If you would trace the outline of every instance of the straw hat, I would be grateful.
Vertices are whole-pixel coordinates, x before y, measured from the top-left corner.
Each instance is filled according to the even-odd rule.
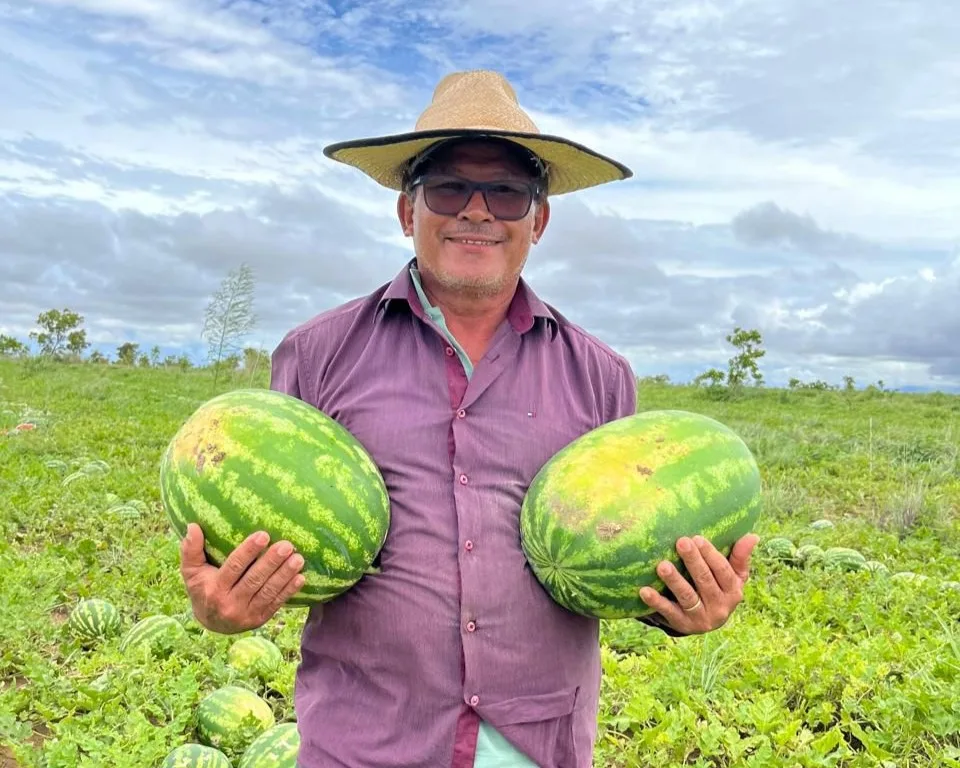
[[[557,195],[632,177],[632,171],[622,164],[568,139],[541,133],[527,114],[520,108],[514,88],[500,73],[487,70],[470,70],[447,75],[436,85],[432,101],[421,114],[412,132],[335,143],[323,148],[327,157],[359,169],[380,184],[390,189],[401,190],[404,169],[409,161],[418,157],[425,149],[444,139],[466,137],[491,137],[507,139],[525,147],[539,157],[546,166],[549,180],[548,194]]]

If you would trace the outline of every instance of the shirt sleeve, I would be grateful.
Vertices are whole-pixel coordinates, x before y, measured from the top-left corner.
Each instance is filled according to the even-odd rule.
[[[605,422],[613,421],[635,413],[637,406],[637,383],[636,378],[628,361],[623,356],[618,356],[612,371],[612,382],[608,383]]]
[[[278,391],[302,399],[297,336],[291,332],[284,336],[272,354],[271,360],[270,390]]]

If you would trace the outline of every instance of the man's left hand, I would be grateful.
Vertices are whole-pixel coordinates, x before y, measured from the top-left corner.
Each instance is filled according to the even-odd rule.
[[[712,631],[724,625],[743,598],[743,588],[749,577],[749,562],[751,554],[759,539],[755,534],[748,534],[735,542],[728,561],[709,541],[700,536],[680,538],[677,543],[677,551],[695,584],[690,584],[669,561],[658,564],[657,573],[676,599],[670,600],[649,587],[642,588],[639,594],[646,604],[658,612],[669,627],[682,634],[699,634]]]

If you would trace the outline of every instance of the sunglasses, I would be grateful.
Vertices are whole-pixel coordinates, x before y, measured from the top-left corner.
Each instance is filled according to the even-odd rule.
[[[423,186],[425,204],[430,210],[437,214],[451,216],[458,214],[467,204],[477,190],[481,191],[486,206],[490,213],[498,219],[506,221],[515,221],[524,218],[529,211],[534,198],[542,189],[540,181],[530,182],[515,180],[501,180],[489,182],[477,182],[454,176],[429,175],[415,177],[410,185],[411,190],[418,186]]]

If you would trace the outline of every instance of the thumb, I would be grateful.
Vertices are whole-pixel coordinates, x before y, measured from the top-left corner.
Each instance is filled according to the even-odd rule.
[[[201,568],[207,564],[204,548],[204,537],[201,528],[195,523],[190,523],[180,545],[181,555],[181,568],[185,571],[191,571]]]
[[[749,534],[742,537],[735,543],[729,559],[731,566],[741,580],[746,581],[750,574],[749,561],[753,550],[759,541],[759,537],[755,534]]]

